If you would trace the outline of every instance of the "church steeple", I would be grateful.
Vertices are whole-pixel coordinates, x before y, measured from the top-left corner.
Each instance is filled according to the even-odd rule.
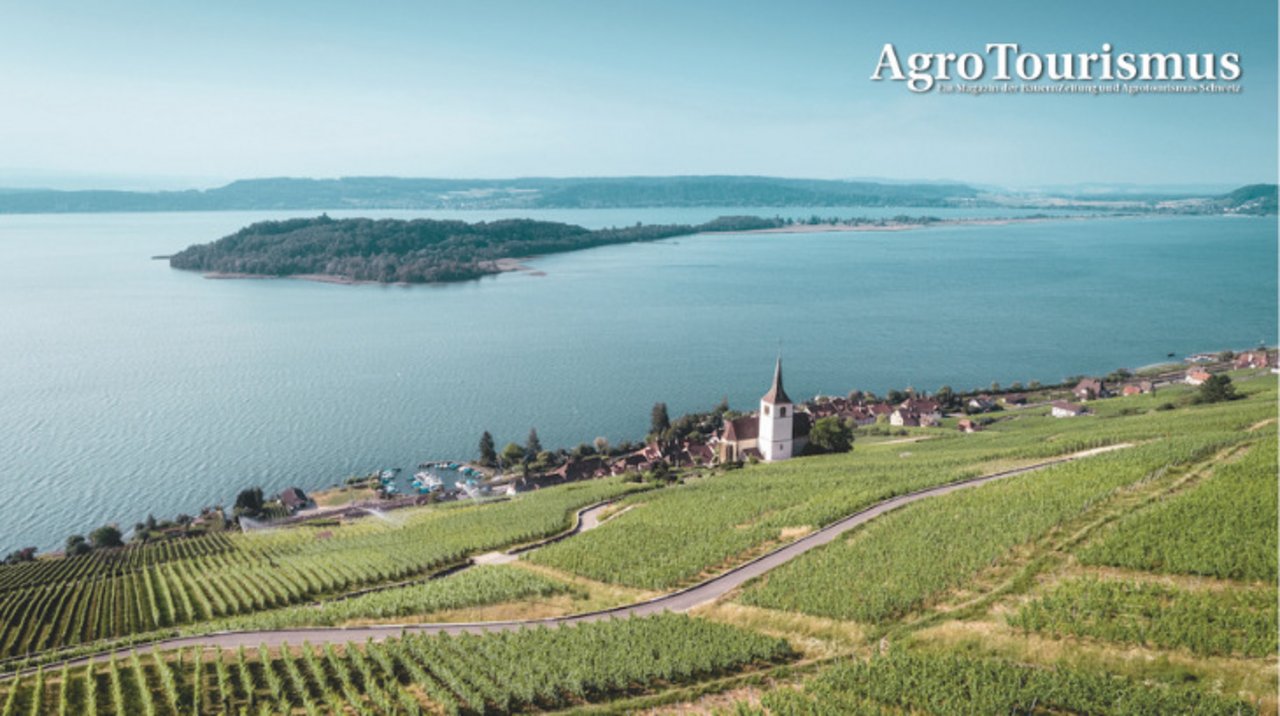
[[[787,395],[783,387],[783,381],[781,359],[779,355],[776,363],[775,372],[771,389],[762,398],[763,403],[777,404],[782,403],[792,403],[791,399]]]

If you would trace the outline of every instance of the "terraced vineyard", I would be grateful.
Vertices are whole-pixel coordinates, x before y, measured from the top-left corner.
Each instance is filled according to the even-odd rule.
[[[575,591],[570,585],[523,569],[508,566],[491,565],[476,567],[445,578],[358,596],[347,599],[326,601],[316,605],[303,605],[245,615],[200,625],[190,630],[194,633],[222,630],[247,630],[278,629],[295,626],[332,626],[351,621],[389,619],[412,616],[429,616],[439,611],[488,605],[511,601],[543,598]]]
[[[1277,511],[1275,469],[1278,460],[1275,427],[1258,435],[1257,445],[1238,462],[1222,466],[1212,479],[1146,510],[1140,511],[1122,520],[1109,537],[1081,551],[1079,557],[1085,564],[1106,565],[1149,571],[1210,576],[1225,579],[1275,582],[1277,578]]]
[[[1240,439],[1238,433],[1204,434],[1129,448],[927,501],[881,518],[844,541],[810,553],[772,572],[764,583],[747,590],[740,599],[747,604],[842,619],[871,622],[901,617],[922,607],[933,596],[963,582],[1016,546],[1040,535],[1125,486],[1137,483],[1156,470],[1200,458]]]
[[[1170,714],[1216,716],[1239,716],[1256,713],[1256,707],[1249,702],[1204,691],[1193,686],[1150,685],[1100,672],[1031,667],[997,660],[948,655],[894,653],[866,661],[856,659],[827,670],[798,690],[777,690],[765,696],[764,705],[771,713],[799,716],[845,714],[856,716],[885,716],[907,712],[946,716],[972,716],[978,714]]]
[[[222,536],[0,569],[0,608],[7,610],[0,642],[9,653],[97,636],[184,628],[202,648],[142,649],[0,681],[0,714],[313,714],[522,713],[581,708],[619,714],[668,704],[711,712],[729,705],[739,714],[1252,714],[1276,715],[1276,591],[1264,556],[1275,551],[1276,487],[1275,378],[1240,383],[1244,401],[1167,409],[1186,389],[1092,403],[1092,417],[1056,421],[1039,409],[1012,411],[980,434],[930,429],[924,442],[859,447],[852,453],[725,471],[660,490],[626,496],[641,487],[608,479],[549,489],[505,503],[405,511],[340,527]],[[663,590],[697,581],[895,494],[1033,464],[1100,446],[1114,449],[974,487],[931,495],[871,519],[835,541],[771,557],[792,559],[716,603],[681,603],[698,616],[661,615],[449,636],[401,633],[400,627],[371,628],[364,633],[387,641],[352,643],[349,629],[207,634],[209,629],[282,629],[374,619],[428,620],[446,610],[513,601],[519,609],[569,592],[601,596],[606,604],[640,597],[622,585]],[[479,551],[535,539],[565,529],[573,509],[615,494],[630,508],[591,531],[525,554],[528,560],[579,576],[509,566],[479,567],[438,579],[395,586]],[[389,588],[344,600],[335,595],[371,583]],[[475,627],[438,624],[413,628],[441,632]]]
[[[1276,653],[1278,629],[1276,607],[1278,596],[1275,587],[1245,590],[1184,589],[1139,581],[1080,578],[1066,581],[1056,586],[1047,594],[1023,606],[1009,622],[1020,629],[1057,636],[1086,636],[1106,641],[1164,648],[1185,648],[1198,655],[1239,655],[1265,657]]]
[[[66,559],[43,560],[0,569],[0,659],[295,604],[364,586],[400,580],[454,564],[474,553],[544,537],[568,528],[574,509],[639,488],[613,479],[548,489],[498,504],[398,511],[391,518],[397,525],[371,519],[347,526],[319,529],[303,527],[266,533],[216,535]]]
[[[794,654],[785,641],[726,626],[673,614],[648,618],[598,622],[569,627],[453,637],[411,636],[376,644],[310,646],[273,652],[265,647],[226,655],[196,651],[182,652],[171,658],[160,653],[60,672],[51,680],[42,673],[9,686],[3,694],[4,714],[83,714],[292,713],[417,714],[435,712],[450,714],[507,713],[556,708],[645,691],[657,685],[680,684],[789,660]]]
[[[619,517],[608,527],[530,554],[529,560],[597,580],[648,589],[670,589],[722,569],[783,538],[830,522],[897,494],[995,471],[1000,466],[1045,459],[1107,445],[1155,440],[1176,442],[1180,435],[1215,435],[1202,444],[1209,445],[1215,440],[1237,440],[1241,429],[1273,414],[1273,404],[1262,395],[1239,404],[1125,415],[1099,402],[1099,417],[1065,421],[1028,413],[974,435],[945,434],[915,444],[855,448],[853,453],[757,466],[739,472],[691,483],[678,490],[667,490],[631,497],[628,502],[640,506]],[[1167,446],[1169,459],[1184,459],[1188,454]]]

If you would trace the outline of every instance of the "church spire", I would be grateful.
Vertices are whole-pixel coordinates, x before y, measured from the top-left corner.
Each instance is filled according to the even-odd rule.
[[[783,387],[783,382],[781,360],[780,355],[776,361],[775,372],[771,389],[763,396],[762,401],[768,403],[774,404],[783,403],[792,403],[791,399],[787,395]]]

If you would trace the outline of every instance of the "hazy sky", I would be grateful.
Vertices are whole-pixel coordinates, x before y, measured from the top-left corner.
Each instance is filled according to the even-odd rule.
[[[237,177],[375,175],[475,177],[727,173],[822,177],[946,178],[1014,186],[1095,181],[1159,184],[1273,182],[1277,171],[1276,4],[1273,0],[1202,2],[1081,2],[1061,3],[642,1],[274,2],[69,2],[6,2],[0,12],[0,183],[56,184],[78,176],[87,184],[214,183]],[[868,81],[886,41],[903,51],[967,52],[991,42],[1017,42],[1034,52],[1096,52],[1105,41],[1124,51],[1241,53],[1244,93],[1231,96],[963,96],[909,93],[901,83]]]

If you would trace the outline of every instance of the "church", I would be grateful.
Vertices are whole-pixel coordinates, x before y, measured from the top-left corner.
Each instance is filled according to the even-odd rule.
[[[719,438],[718,455],[720,462],[730,462],[754,458],[765,461],[776,461],[785,460],[803,452],[807,442],[810,429],[809,415],[804,412],[797,413],[793,403],[784,391],[781,358],[776,363],[772,386],[761,399],[759,412],[725,421]]]

